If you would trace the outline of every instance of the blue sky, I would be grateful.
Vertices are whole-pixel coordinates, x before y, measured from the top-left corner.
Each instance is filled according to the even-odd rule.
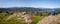
[[[60,0],[0,0],[0,7],[33,7],[42,8],[40,7],[45,8],[60,8]]]

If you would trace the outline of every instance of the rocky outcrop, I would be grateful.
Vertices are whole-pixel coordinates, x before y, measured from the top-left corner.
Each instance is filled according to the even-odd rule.
[[[16,19],[14,20],[21,21],[19,20],[24,21],[25,21],[26,24],[32,24],[32,19],[31,15],[27,14],[25,14],[25,12],[20,13],[19,11],[18,13],[14,13],[14,14],[9,16],[6,20],[7,21],[8,21],[13,18],[15,17]]]

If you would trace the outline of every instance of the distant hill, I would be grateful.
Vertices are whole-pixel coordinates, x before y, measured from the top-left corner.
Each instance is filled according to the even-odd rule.
[[[14,11],[19,12],[24,12],[22,11],[29,12],[38,12],[36,11],[41,12],[51,12],[53,10],[49,8],[39,8],[27,7],[10,7],[8,8],[0,8],[0,11],[9,12],[16,12]],[[56,11],[60,11],[60,7],[59,9],[55,9]]]
[[[55,8],[56,11],[60,11],[60,8]]]
[[[14,11],[21,12],[23,11],[28,12],[39,11],[41,10],[39,8],[35,8],[27,7],[12,7],[10,8],[0,8],[0,10],[4,11],[5,13],[5,11],[8,12],[16,12]]]

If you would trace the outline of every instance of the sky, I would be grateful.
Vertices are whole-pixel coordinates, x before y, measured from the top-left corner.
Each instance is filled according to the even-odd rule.
[[[42,8],[60,8],[60,0],[0,0],[0,8],[4,7],[2,8],[11,7],[31,7]]]

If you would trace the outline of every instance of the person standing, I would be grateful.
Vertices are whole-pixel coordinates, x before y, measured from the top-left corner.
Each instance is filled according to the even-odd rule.
[[[52,15],[56,15],[57,14],[55,10],[53,8],[52,13]]]

